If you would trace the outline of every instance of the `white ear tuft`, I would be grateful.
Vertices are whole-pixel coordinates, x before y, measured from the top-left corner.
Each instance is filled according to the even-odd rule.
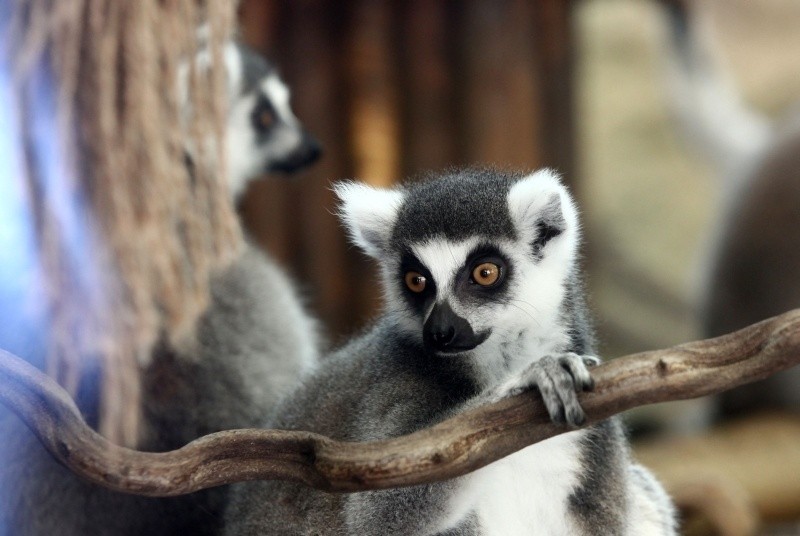
[[[578,232],[578,212],[574,202],[567,189],[561,183],[557,174],[551,169],[542,169],[520,180],[511,187],[508,198],[509,208],[512,219],[525,237],[543,247],[549,239],[562,234],[571,235],[569,242],[575,242]]]
[[[388,248],[396,218],[404,197],[403,192],[399,190],[374,188],[365,184],[349,181],[337,183],[333,188],[341,203],[338,215],[347,229],[353,243],[359,246],[369,255],[378,259]]]

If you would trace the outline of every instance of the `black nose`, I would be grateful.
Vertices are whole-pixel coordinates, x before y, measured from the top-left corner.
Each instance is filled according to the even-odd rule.
[[[306,133],[306,154],[307,164],[314,163],[322,154],[322,148],[319,142],[314,138]]]
[[[467,320],[457,315],[446,301],[435,305],[423,327],[423,342],[428,350],[441,353],[456,353],[471,350],[488,338],[489,332],[476,334]]]
[[[455,339],[456,332],[454,326],[442,326],[440,330],[432,331],[430,336],[431,340],[436,347],[440,349],[445,349],[452,344]]]

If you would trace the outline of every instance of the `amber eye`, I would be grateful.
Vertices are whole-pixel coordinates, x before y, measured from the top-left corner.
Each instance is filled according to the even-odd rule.
[[[472,274],[472,279],[479,285],[487,287],[496,283],[500,276],[500,268],[496,264],[488,262],[480,264],[473,269]]]
[[[269,111],[263,111],[259,117],[260,122],[262,126],[267,127],[271,126],[274,121],[274,115]]]
[[[405,276],[405,282],[408,288],[413,292],[417,293],[421,293],[425,289],[426,285],[426,278],[421,274],[417,272],[413,271],[408,271]]]

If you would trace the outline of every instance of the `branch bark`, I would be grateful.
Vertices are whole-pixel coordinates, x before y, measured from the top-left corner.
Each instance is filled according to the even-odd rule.
[[[465,413],[414,434],[384,441],[364,443],[346,443],[308,432],[251,429],[225,431],[205,436],[175,451],[163,453],[140,452],[116,446],[94,432],[83,421],[72,399],[56,384],[21,359],[0,350],[0,401],[16,412],[57,460],[79,475],[99,485],[119,491],[152,496],[174,496],[236,481],[277,479],[295,481],[326,491],[354,491],[414,485],[458,476],[477,469],[530,445],[569,430],[551,423],[537,394],[527,393]],[[800,308],[725,336],[619,358],[599,366],[592,372],[596,382],[595,391],[579,395],[588,419],[587,425],[637,406],[708,395],[763,378],[800,363]]]

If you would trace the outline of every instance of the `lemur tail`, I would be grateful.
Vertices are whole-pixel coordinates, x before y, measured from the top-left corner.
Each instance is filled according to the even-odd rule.
[[[662,0],[669,22],[668,42],[665,47],[669,92],[669,103],[689,142],[718,169],[718,173],[726,182],[735,180],[742,175],[739,171],[760,154],[772,136],[773,126],[769,118],[746,104],[716,48],[709,22],[691,0]]]

